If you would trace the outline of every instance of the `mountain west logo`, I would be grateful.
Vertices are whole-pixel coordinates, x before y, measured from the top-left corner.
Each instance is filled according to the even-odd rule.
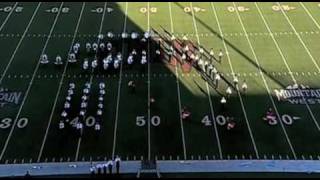
[[[22,92],[15,92],[7,91],[9,90],[1,87],[0,88],[0,108],[2,108],[6,105],[8,104],[12,104],[16,105],[19,104]]]
[[[274,90],[276,96],[279,102],[280,101],[286,101],[292,104],[306,104],[304,103],[313,104],[320,104],[320,89],[313,89],[308,86],[300,85],[294,84],[296,85],[289,86],[285,88],[287,89],[283,89],[277,90],[279,89]]]

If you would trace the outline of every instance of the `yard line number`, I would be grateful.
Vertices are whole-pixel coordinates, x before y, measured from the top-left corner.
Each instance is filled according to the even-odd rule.
[[[195,13],[207,11],[203,8],[197,7],[196,7],[197,6],[193,7],[193,10]],[[189,13],[191,13],[191,7],[187,7],[189,6],[185,7],[184,8],[184,12]]]
[[[96,13],[100,14],[104,12],[104,7],[95,7],[97,8],[91,9],[91,11],[92,13]],[[106,10],[107,13],[111,13],[114,9],[110,7],[107,7]]]
[[[280,5],[282,6],[277,5],[273,5],[272,8],[274,11],[281,11],[280,6],[284,11],[288,11],[296,9],[297,8],[292,6],[286,5]]]
[[[89,116],[85,118],[85,125],[88,127],[93,127],[95,125],[96,121],[95,117],[93,116]],[[76,126],[79,120],[79,117],[76,117],[72,119],[69,124],[73,126],[73,127],[77,127]]]
[[[146,125],[146,121],[144,116],[137,116],[136,119],[136,125],[140,127],[144,126]],[[155,126],[159,126],[161,121],[160,117],[158,116],[152,116],[150,120],[152,125]]]
[[[18,6],[14,8],[12,7],[14,6],[5,6],[7,7],[2,7],[0,8],[0,12],[4,12],[8,13],[12,11],[13,9],[14,11],[14,12],[18,13],[22,12],[23,8],[22,6]]]
[[[144,14],[148,12],[149,9],[149,12],[153,13],[157,13],[157,7],[148,7],[150,8],[146,7],[141,7],[140,10],[140,12]]]
[[[241,6],[237,6],[236,8],[232,6],[228,6],[227,9],[229,12],[235,12],[237,9],[240,13],[241,12],[249,11],[249,8],[247,7]]]
[[[0,124],[0,129],[6,129],[12,126],[13,122],[13,119],[8,117],[6,118],[1,119]],[[28,118],[23,117],[23,118],[18,119],[16,126],[21,129],[26,127],[26,126],[28,123]]]
[[[294,121],[295,120],[300,119],[301,118],[291,116],[287,114],[283,114],[281,117],[282,122],[287,125],[292,125]],[[227,121],[226,122],[226,117],[222,115],[217,115],[215,118],[216,123],[221,126],[222,126],[226,125]],[[201,121],[204,125],[205,126],[212,126],[212,120],[210,120],[209,115],[205,115]],[[277,120],[273,120],[275,121],[271,122],[271,125],[273,125],[277,124]]]
[[[50,9],[45,10],[45,12],[52,13],[58,13],[59,9],[59,7],[53,7]],[[69,13],[70,12],[70,8],[66,7],[64,7],[61,9],[61,13]]]

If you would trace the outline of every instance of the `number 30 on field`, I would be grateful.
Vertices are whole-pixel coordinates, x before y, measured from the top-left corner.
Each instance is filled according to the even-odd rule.
[[[143,116],[137,116],[136,119],[136,125],[141,127],[145,125],[146,123],[145,117]],[[159,126],[161,121],[159,116],[152,116],[150,120],[152,125],[155,126]]]
[[[9,118],[3,118],[0,122],[0,129],[6,129],[10,127],[11,127],[11,126],[13,123],[13,119]],[[16,126],[19,128],[25,128],[28,123],[28,119],[26,118],[21,118],[17,120]]]

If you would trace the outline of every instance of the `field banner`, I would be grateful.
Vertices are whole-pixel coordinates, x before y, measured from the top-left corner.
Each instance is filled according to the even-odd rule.
[[[320,89],[312,88],[302,85],[291,85],[293,86],[289,86],[284,89],[275,89],[274,92],[279,102],[280,101],[284,101],[288,102],[292,104],[305,104],[306,102],[309,104],[320,104]]]

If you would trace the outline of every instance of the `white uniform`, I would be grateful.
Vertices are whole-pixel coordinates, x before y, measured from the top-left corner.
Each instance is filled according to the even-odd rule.
[[[91,50],[91,44],[90,43],[86,43],[86,51],[88,54]]]
[[[69,96],[74,94],[74,93],[73,89],[69,89],[68,92],[68,94]]]
[[[69,94],[66,98],[67,101],[71,101],[71,96]]]
[[[210,56],[214,56],[214,52],[211,48],[210,52]]]
[[[222,58],[223,54],[223,53],[224,52],[220,51],[218,56],[220,57],[218,58]]]
[[[67,102],[69,101],[65,102],[64,107],[64,109],[69,109],[71,106],[69,102]]]
[[[235,76],[233,80],[234,84],[238,84],[238,78]]]
[[[184,60],[186,59],[186,55],[187,54],[183,53],[181,59]]]
[[[85,85],[86,88],[91,88],[91,84],[88,82],[86,82]]]
[[[91,64],[91,66],[94,70],[98,65],[98,63],[97,59],[94,59]]]
[[[60,55],[57,55],[55,61],[55,63],[53,64],[59,65],[63,64],[62,59]]]
[[[150,36],[150,34],[147,30],[144,34],[144,36],[147,40]]]
[[[200,54],[203,54],[204,53],[204,49],[202,48],[199,49]]]
[[[83,70],[87,70],[89,68],[89,64],[88,60],[84,60],[83,65]]]
[[[121,36],[123,39],[128,37],[128,34],[125,32],[124,31],[121,35]]]
[[[112,47],[112,45],[109,41],[107,44],[107,50],[110,51],[111,51]]]
[[[229,95],[233,94],[232,93],[231,87],[229,87],[226,89],[226,93]]]
[[[75,47],[76,45],[79,49],[80,47],[80,43],[76,42],[78,43],[75,43]]]
[[[83,91],[84,94],[88,94],[90,90],[87,88],[86,87]]]
[[[76,126],[77,130],[82,130],[83,128],[83,124],[80,122],[78,122]]]
[[[103,69],[106,70],[108,69],[109,65],[107,62],[104,62],[103,65]]]
[[[137,53],[135,49],[132,50],[132,54],[133,56],[137,55]]]
[[[120,62],[122,60],[122,56],[120,52],[118,52],[117,57],[117,58]]]
[[[147,63],[147,61],[146,56],[142,56],[141,63],[143,65]]]
[[[67,113],[64,109],[62,113],[61,112],[61,117],[66,118],[68,114]]]
[[[102,109],[103,108],[103,104],[101,103],[99,103],[98,106],[98,108]]]
[[[131,32],[131,37],[132,39],[136,39],[138,36],[139,35],[135,32],[133,32],[132,34]]]
[[[105,49],[105,44],[104,43],[100,43],[100,48],[103,52]]]
[[[130,66],[133,62],[133,56],[130,54],[128,57],[127,62]]]
[[[101,127],[99,123],[96,123],[95,125],[95,129],[96,131],[100,131]]]
[[[75,84],[74,83],[70,83],[69,85],[69,89],[75,89]]]
[[[98,47],[98,44],[97,43],[93,43],[92,45],[92,49],[96,52]]]
[[[190,56],[190,57],[193,61],[195,59],[195,55],[192,53]]]
[[[109,38],[113,38],[114,36],[115,35],[111,32],[108,32],[107,35]]]
[[[226,102],[225,96],[224,98],[223,96],[220,102],[223,104],[227,103]]]
[[[48,64],[49,63],[48,56],[46,54],[42,54],[44,55],[41,55],[40,62],[42,64]]]
[[[75,45],[73,47],[73,52],[76,54],[78,54],[79,50],[79,47]]]
[[[185,53],[187,51],[189,51],[189,48],[187,44],[184,48]]]
[[[97,115],[100,116],[102,115],[102,110],[100,109],[97,110]]]
[[[105,87],[105,83],[104,82],[100,82],[99,84],[99,88],[102,89],[106,88]]]
[[[247,84],[244,82],[242,85],[242,89],[245,91],[247,88]]]
[[[81,97],[82,101],[86,101],[88,98],[88,96],[84,95]]]
[[[104,95],[105,94],[105,90],[104,89],[100,89],[99,92],[100,95]]]
[[[79,114],[79,115],[84,117],[86,112],[85,110],[81,110]]]
[[[82,102],[81,104],[81,108],[87,108],[87,102]]]
[[[64,128],[64,124],[61,120],[59,124],[59,129],[63,129]]]
[[[221,78],[219,74],[217,73],[216,72],[215,79],[217,81],[219,81]]]
[[[69,55],[68,62],[73,63],[77,62],[76,61],[76,57],[74,53],[70,53]]]
[[[114,65],[113,63],[115,69],[118,69],[120,64],[119,60],[118,59],[114,61]]]

